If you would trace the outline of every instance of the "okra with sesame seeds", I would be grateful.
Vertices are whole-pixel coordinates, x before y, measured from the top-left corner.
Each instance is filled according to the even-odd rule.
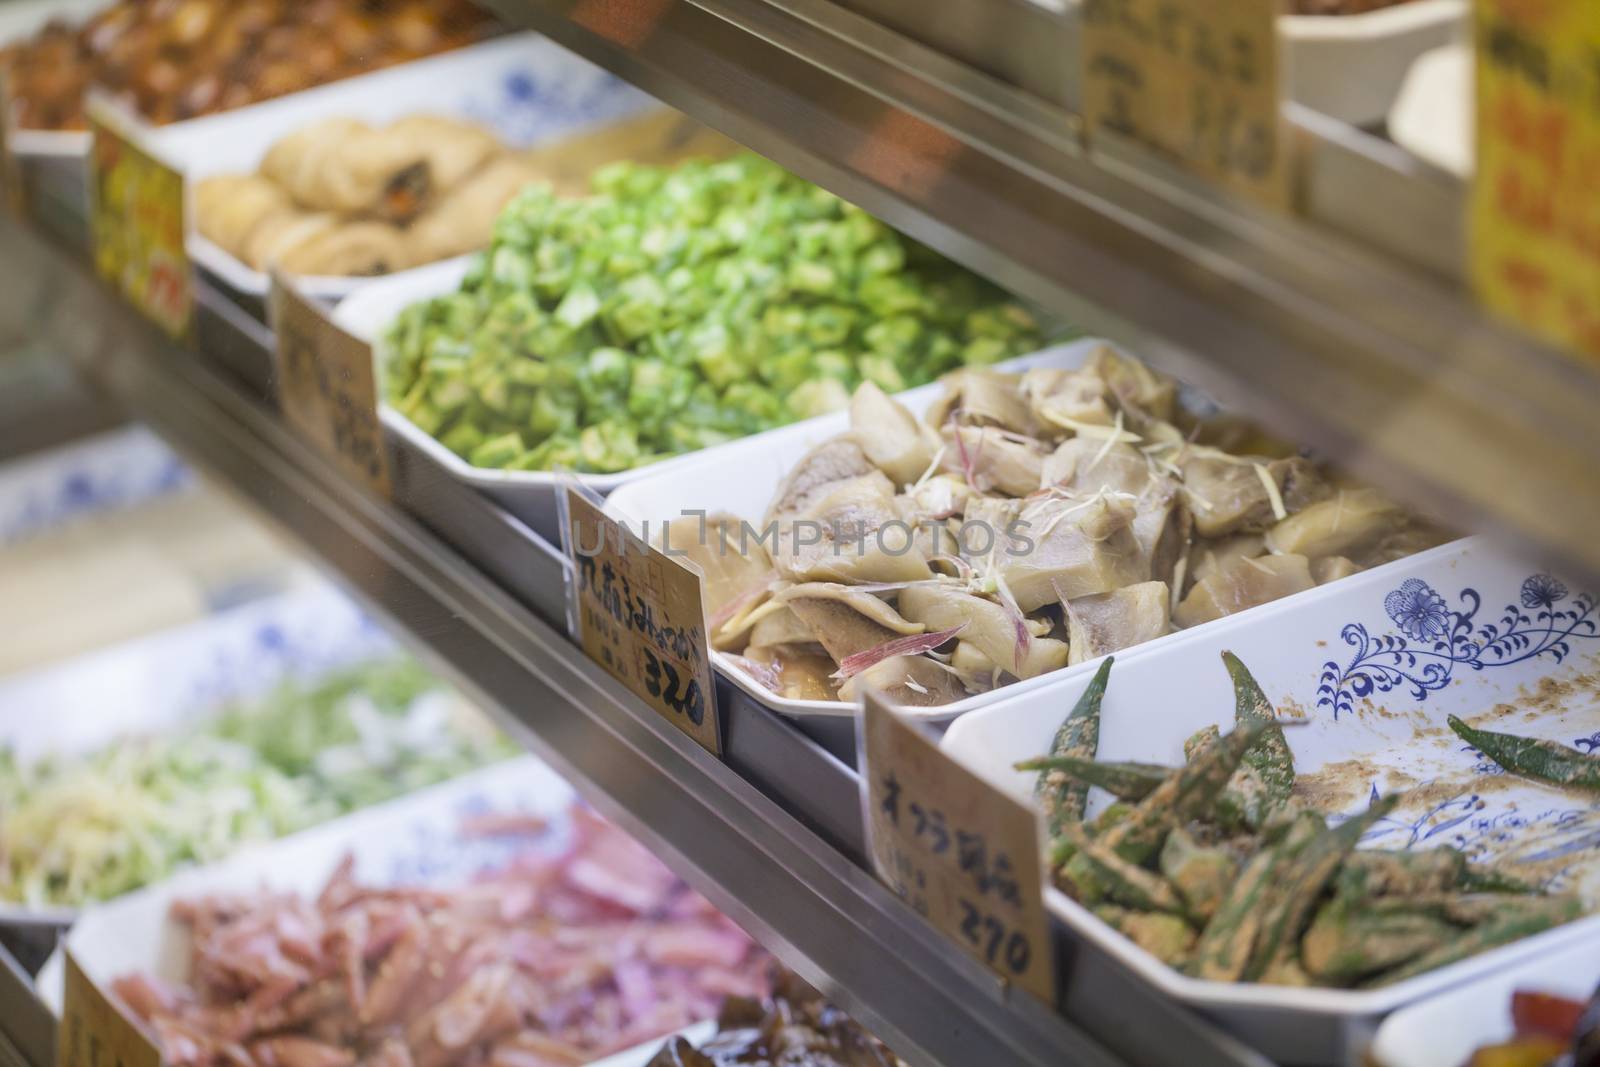
[[[1210,921],[1203,929],[1193,954],[1192,973],[1199,978],[1224,981],[1236,981],[1241,977],[1260,928],[1261,914],[1259,907],[1265,893],[1287,861],[1286,846],[1281,844],[1257,853],[1247,861],[1240,875]]]
[[[1164,878],[1175,887],[1191,915],[1203,922],[1215,915],[1226,896],[1239,870],[1239,861],[1226,849],[1201,846],[1185,828],[1179,826],[1169,833],[1159,855],[1159,868]]]
[[[1499,946],[1539,933],[1576,919],[1582,912],[1582,904],[1576,896],[1523,899],[1525,906],[1467,930],[1445,944],[1371,980],[1368,985],[1383,986],[1406,980]]]
[[[1243,762],[1259,777],[1266,790],[1266,805],[1272,809],[1287,802],[1291,796],[1296,776],[1292,754],[1275,711],[1251,673],[1233,652],[1223,652],[1222,657],[1235,689],[1235,728],[1249,721],[1263,721],[1269,725],[1260,739],[1245,755]]]
[[[1441,847],[1412,851],[1366,850],[1355,852],[1346,861],[1336,879],[1336,894],[1351,900],[1382,896],[1412,896],[1449,890],[1457,885],[1466,868],[1465,856],[1454,848]]]
[[[1587,755],[1557,742],[1483,730],[1472,727],[1452,714],[1446,721],[1457,735],[1508,772],[1560,787],[1600,793],[1600,756]]]
[[[1093,839],[1078,825],[1069,825],[1063,832],[1076,848],[1072,863],[1082,863],[1104,891],[1105,898],[1128,907],[1146,911],[1155,911],[1187,916],[1187,908],[1175,888],[1158,875],[1122,858],[1111,849]]]
[[[1103,661],[1083,693],[1052,739],[1050,756],[1093,760],[1097,753],[1101,708],[1114,658],[1108,656]],[[1048,832],[1053,836],[1059,835],[1062,826],[1082,821],[1087,799],[1088,786],[1073,780],[1062,771],[1050,770],[1039,774],[1034,792],[1044,810]]]
[[[1181,917],[1167,913],[1138,911],[1111,904],[1101,904],[1092,909],[1095,916],[1138,946],[1169,966],[1180,968],[1187,964],[1196,938],[1195,930]]]
[[[1060,772],[1074,783],[1101,788],[1122,800],[1141,800],[1161,784],[1175,769],[1164,765],[1126,761],[1122,762],[1097,761],[1075,757],[1058,756],[1038,758],[1017,763],[1015,767],[1019,770],[1049,771]]]
[[[1506,873],[1491,864],[1483,863],[1468,863],[1457,882],[1456,888],[1469,892],[1481,892],[1501,894],[1538,896],[1544,894],[1543,887],[1524,881]]]
[[[1343,985],[1397,966],[1447,943],[1460,931],[1439,917],[1425,913],[1372,910],[1347,900],[1335,899],[1319,909],[1300,941],[1300,959],[1308,974],[1321,981]]]
[[[1294,852],[1285,870],[1264,903],[1260,935],[1243,973],[1247,980],[1258,979],[1283,945],[1295,943],[1327,885],[1345,859],[1370,827],[1394,809],[1400,798],[1397,794],[1374,801],[1367,810],[1313,836]]]
[[[1124,859],[1136,864],[1142,863],[1157,854],[1168,832],[1173,828],[1205,815],[1237,767],[1244,753],[1259,737],[1268,724],[1251,722],[1242,725],[1205,750],[1141,801],[1128,818],[1105,835],[1104,844]]]

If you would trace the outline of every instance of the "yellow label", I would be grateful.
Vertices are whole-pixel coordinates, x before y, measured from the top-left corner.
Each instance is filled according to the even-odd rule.
[[[567,487],[568,553],[572,562],[578,636],[587,655],[711,753],[721,756],[721,749],[700,576],[630,532],[575,489]]]
[[[187,337],[193,314],[192,271],[186,248],[186,207],[184,178],[180,172],[157,158],[146,146],[134,120],[102,98],[91,93],[87,114],[92,137],[90,168],[91,234],[97,271],[147,316],[174,337]]]
[[[390,496],[392,485],[382,427],[378,413],[377,381],[371,347],[335,325],[318,306],[283,279],[274,275],[271,294],[272,320],[277,340],[279,405],[287,421],[332,456],[346,474],[367,484],[380,495]]]
[[[1084,117],[1091,143],[1106,133],[1136,141],[1223,186],[1280,207],[1290,200],[1289,146],[1281,111],[1282,79],[1277,21],[1282,0],[1082,0],[1081,51]]]
[[[69,951],[65,956],[63,1013],[60,1026],[57,1055],[58,1067],[160,1067],[162,1058],[156,1045],[109,1000],[107,996],[84,974]]]
[[[1477,170],[1471,197],[1471,277],[1479,298],[1486,307],[1551,343],[1591,357],[1600,357],[1600,4],[1592,0],[1476,0]]]
[[[877,876],[924,917],[1002,979],[1053,1005],[1056,999],[1056,975],[1048,915],[1044,909],[1038,821],[1035,813],[942,754],[930,737],[871,692],[864,699],[861,728],[861,753],[871,859]]]

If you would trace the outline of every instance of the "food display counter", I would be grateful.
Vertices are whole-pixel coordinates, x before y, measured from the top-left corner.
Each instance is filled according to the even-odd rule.
[[[9,212],[0,212],[0,519],[22,514],[0,571],[50,582],[48,527],[157,531],[155,551],[57,565],[102,577],[104,609],[73,652],[0,661],[0,1064],[118,1067],[544,1067],[548,1064],[1443,1064],[1419,1030],[1474,1018],[1462,1047],[1600,1058],[1592,988],[1600,906],[1600,549],[1600,363],[1549,345],[1479,306],[1470,272],[1472,175],[1429,159],[1431,100],[1463,91],[1429,70],[1471,44],[1469,2],[1269,5],[1283,199],[1240,196],[1092,115],[1109,4],[960,1],[943,10],[872,0],[252,4],[0,1],[0,92]],[[156,521],[83,516],[103,499],[150,514],[149,489],[227,500]],[[6,627],[75,628],[0,597]],[[1172,2],[1161,17],[1203,41],[1209,17]],[[184,589],[183,610],[137,611],[152,586]]]

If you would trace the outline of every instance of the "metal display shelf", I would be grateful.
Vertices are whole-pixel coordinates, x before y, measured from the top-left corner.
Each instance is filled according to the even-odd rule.
[[[1081,149],[1072,78],[1054,78],[1048,64],[1077,65],[1071,20],[1017,0],[956,0],[937,9],[888,0],[785,0],[489,0],[502,16],[537,30],[1001,283],[1169,368],[1288,437],[1313,445],[1406,502],[1462,528],[1511,539],[1554,564],[1600,578],[1600,374],[1492,321],[1477,308],[1459,280],[1460,191],[1415,172],[1354,132],[1291,107],[1295,144],[1307,163],[1302,216],[1279,217],[1214,194],[1150,158],[1123,149],[1091,162]],[[891,20],[940,51],[887,27]]]
[[[596,667],[501,582],[475,567],[398,506],[354,486],[281,422],[259,391],[225,368],[238,363],[270,365],[266,333],[202,286],[196,336],[236,349],[225,362],[203,356],[166,338],[102,287],[84,261],[8,217],[0,217],[0,261],[27,265],[0,293],[0,327],[16,328],[71,362],[102,396],[151,425],[182,452],[306,545],[334,577],[395,627],[470,696],[492,711],[520,743],[548,760],[598,809],[634,834],[776,955],[871,1026],[912,1062],[930,1065],[1112,1063],[1258,1064],[1263,1061],[1205,1021],[1152,990],[1086,943],[1066,942],[1061,962],[1064,1016],[1005,986],[926,926],[910,909],[783,806],[781,787],[770,795],[667,724]],[[31,1067],[50,1067],[53,1023],[18,974],[0,969],[0,1059],[14,1051]]]

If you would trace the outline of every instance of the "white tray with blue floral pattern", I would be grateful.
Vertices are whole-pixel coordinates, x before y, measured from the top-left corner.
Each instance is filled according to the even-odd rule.
[[[1234,696],[1219,654],[1230,649],[1249,667],[1280,714],[1309,720],[1288,733],[1302,798],[1335,816],[1363,810],[1374,795],[1406,792],[1410,798],[1363,839],[1362,846],[1414,850],[1447,844],[1550,889],[1579,892],[1591,909],[1600,904],[1600,797],[1557,789],[1506,774],[1446,728],[1451,713],[1489,729],[1556,740],[1579,751],[1600,752],[1600,610],[1595,593],[1513,558],[1474,537],[1116,656],[1103,708],[1098,758],[1180,764],[1183,740],[1208,723],[1231,729]],[[1381,1017],[1400,1006],[1600,933],[1600,915],[1587,918],[1385,988],[1366,990],[1310,989],[1204,981],[1184,976],[1127,941],[1053,887],[1047,905],[1065,924],[1156,986],[1222,1022],[1278,1061],[1298,1063],[1352,1061]],[[944,752],[1029,803],[1035,776],[1013,770],[1013,762],[1042,754],[1097,664],[1088,664],[957,720],[943,739]],[[1091,814],[1110,798],[1092,793]]]

